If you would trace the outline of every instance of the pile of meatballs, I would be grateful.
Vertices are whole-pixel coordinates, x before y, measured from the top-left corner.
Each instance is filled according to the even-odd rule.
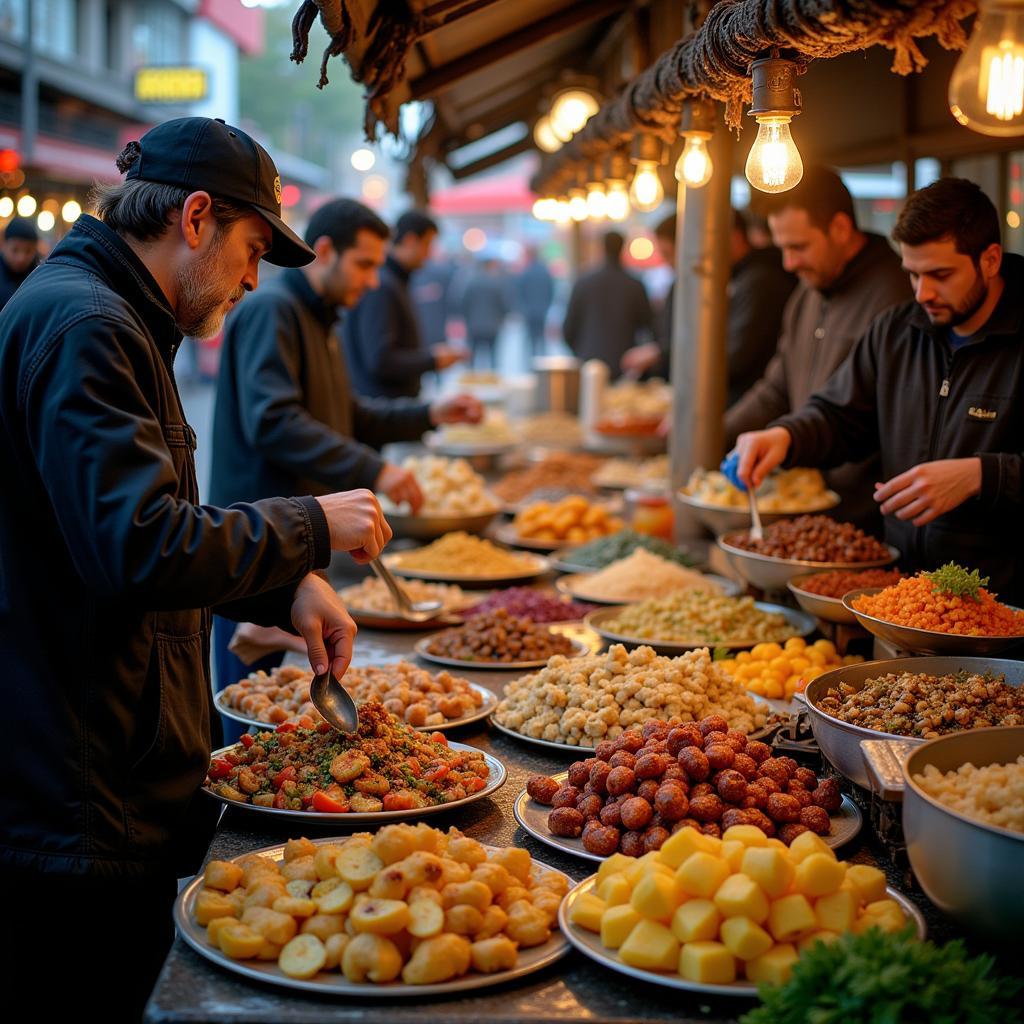
[[[638,857],[660,847],[670,835],[687,826],[716,837],[735,824],[751,824],[788,844],[806,830],[824,835],[830,833],[830,813],[839,809],[842,797],[836,779],[819,781],[814,772],[788,757],[773,757],[769,746],[730,729],[722,715],[710,715],[697,723],[651,720],[595,747],[594,756],[571,764],[564,784],[542,775],[531,776],[526,787],[531,798],[552,808],[547,825],[555,836],[581,838],[586,851],[606,857],[617,852]]]

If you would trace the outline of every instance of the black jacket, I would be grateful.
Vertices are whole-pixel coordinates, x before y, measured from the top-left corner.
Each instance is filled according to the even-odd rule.
[[[932,569],[951,559],[991,577],[991,588],[1008,600],[1024,597],[1021,569],[1024,546],[1020,519],[1024,506],[1024,324],[1024,258],[1006,253],[1003,258],[1004,293],[988,322],[970,342],[955,351],[948,342],[948,328],[933,328],[917,303],[903,304],[880,315],[830,380],[799,411],[775,420],[793,435],[788,464],[830,466],[880,453],[880,482],[927,461],[981,456],[982,493],[920,529],[891,515],[885,518],[885,539],[902,551],[907,568]]]
[[[388,442],[418,440],[430,426],[429,407],[421,403],[361,399],[352,393],[343,356],[333,330],[338,311],[320,300],[300,270],[291,269],[247,299],[230,315],[224,334],[215,412],[210,499],[217,505],[278,495],[322,494],[362,487],[372,488],[384,463],[374,448]]]
[[[211,607],[225,616],[284,626],[297,580],[330,560],[327,520],[313,498],[275,499],[225,510],[198,504],[193,431],[184,420],[171,368],[181,338],[159,286],[128,246],[103,224],[85,215],[0,314],[0,474],[6,492],[0,510],[0,686],[8,727],[4,753],[9,775],[0,789],[0,865],[9,870],[105,875],[183,872],[179,855],[211,803],[196,792],[205,775],[212,738],[209,633]]]
[[[34,260],[30,268],[23,273],[19,274],[12,272],[1,254],[0,256],[0,311],[4,308],[20,286],[24,283],[28,276],[40,263],[38,257]]]
[[[435,358],[424,345],[420,326],[409,290],[410,273],[390,254],[381,270],[379,288],[366,293],[345,319],[343,330],[344,345],[354,390],[360,395],[372,397],[415,397],[419,394],[422,374],[435,369]]]

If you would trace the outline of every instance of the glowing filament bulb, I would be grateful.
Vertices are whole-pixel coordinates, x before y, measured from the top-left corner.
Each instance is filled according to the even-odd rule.
[[[1024,112],[1024,54],[1009,40],[1005,40],[1000,43],[999,52],[989,57],[986,111],[1002,121],[1008,121]]]
[[[676,164],[674,173],[677,180],[683,182],[689,187],[698,188],[707,184],[713,173],[713,163],[708,151],[706,138],[697,136],[689,136],[683,150]]]
[[[623,221],[628,217],[631,207],[629,194],[623,182],[616,182],[608,185],[606,197],[606,214],[609,220],[616,221]]]
[[[799,183],[803,174],[802,160],[791,135],[788,116],[768,116],[758,119],[758,134],[746,160],[745,173],[748,181],[754,188],[767,193],[776,193],[789,190]]]
[[[664,190],[657,169],[657,163],[653,161],[638,161],[637,169],[630,187],[629,196],[633,207],[640,211],[645,212],[655,210],[661,203],[664,197]]]

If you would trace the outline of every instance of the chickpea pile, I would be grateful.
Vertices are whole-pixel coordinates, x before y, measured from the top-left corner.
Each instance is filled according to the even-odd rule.
[[[832,641],[819,640],[810,645],[801,637],[792,637],[782,646],[776,643],[757,644],[752,650],[738,652],[735,657],[719,663],[720,667],[742,685],[763,697],[790,700],[796,692],[802,691],[811,680],[834,668],[863,661],[860,656],[839,657]]]
[[[752,541],[747,533],[730,534],[725,540],[734,546],[763,555],[792,560],[849,564],[890,560],[891,554],[887,547],[852,524],[838,522],[824,515],[804,515],[791,519],[787,519],[765,526],[762,541]]]
[[[572,495],[554,503],[542,501],[528,506],[515,516],[514,525],[519,536],[524,539],[554,542],[583,543],[612,534],[623,528],[623,521],[610,513],[605,505],[592,503],[580,495]]]
[[[617,740],[599,743],[592,758],[571,764],[565,783],[539,774],[528,779],[527,791],[534,800],[553,807],[547,823],[553,835],[582,839],[585,850],[604,857],[618,852],[635,857],[660,849],[672,834],[689,827],[716,838],[732,825],[753,825],[788,845],[802,832],[830,833],[830,814],[842,804],[836,780],[819,781],[815,773],[787,757],[773,758],[770,746],[729,728],[724,718],[713,714],[694,724],[654,720],[645,723],[641,731],[624,732]]]
[[[575,653],[574,645],[567,637],[536,625],[528,619],[515,617],[502,607],[491,611],[470,617],[463,626],[445,630],[430,638],[426,649],[432,654],[470,662],[516,663],[546,660],[556,655],[571,655]]]
[[[208,942],[233,959],[275,962],[287,977],[305,979],[340,970],[350,983],[383,983],[398,980],[414,986],[441,983],[473,971],[487,975],[515,968],[519,949],[543,945],[557,926],[557,911],[569,884],[560,873],[534,865],[527,850],[487,848],[453,828],[445,833],[422,824],[387,825],[378,831],[317,844],[305,838],[287,841],[282,861],[256,854],[208,864],[192,910],[195,923],[206,928]]]

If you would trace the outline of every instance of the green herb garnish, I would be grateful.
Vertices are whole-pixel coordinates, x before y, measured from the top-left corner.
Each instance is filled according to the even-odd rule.
[[[968,598],[977,601],[979,589],[987,585],[990,577],[980,577],[978,569],[969,571],[953,562],[948,562],[935,571],[922,573],[934,584],[934,591]]]
[[[991,956],[969,957],[960,939],[942,946],[916,940],[912,926],[899,934],[886,934],[875,927],[860,935],[848,934],[831,943],[818,942],[802,953],[789,982],[779,987],[762,985],[758,991],[764,1003],[741,1018],[741,1024],[925,1024],[1010,1024],[1021,1020],[1017,999],[1022,982],[995,974]]]

